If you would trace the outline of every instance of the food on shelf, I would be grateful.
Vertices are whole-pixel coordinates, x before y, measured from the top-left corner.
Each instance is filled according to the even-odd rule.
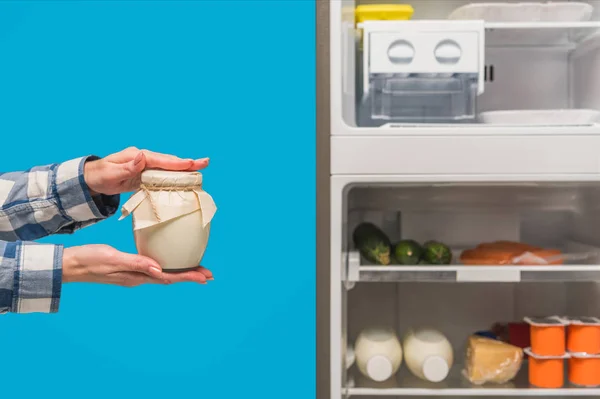
[[[593,317],[563,317],[554,316],[545,318],[524,318],[530,325],[532,347],[527,349],[529,357],[529,378],[532,385],[543,388],[558,388],[563,386],[564,364],[565,359],[568,359],[568,377],[571,384],[583,387],[596,387],[600,385],[600,320]]]
[[[434,265],[447,265],[451,263],[452,259],[452,252],[450,248],[446,245],[440,242],[434,241],[429,241],[424,244],[423,249],[423,259],[427,264]]]
[[[422,260],[423,250],[420,244],[413,240],[408,239],[398,242],[394,247],[394,257],[397,262],[402,265],[417,265]]]
[[[356,23],[372,20],[408,20],[412,17],[414,10],[412,6],[408,4],[363,4],[365,5],[360,5],[355,8],[355,15]]]
[[[433,241],[429,241],[422,246],[417,241],[410,239],[404,239],[392,245],[390,240],[383,230],[374,224],[369,222],[363,222],[356,227],[353,232],[353,240],[355,248],[359,251],[363,258],[375,264],[380,265],[398,264],[401,265],[443,265],[450,264],[452,260],[452,252],[450,248],[441,242]]]
[[[508,324],[508,343],[524,349],[531,345],[530,340],[530,326],[525,322],[512,322]]]
[[[502,241],[497,241],[485,243],[480,243],[475,249],[498,249],[511,250],[519,252],[524,252],[536,249],[537,248],[524,243],[509,241],[504,241],[500,240]]]
[[[381,265],[389,265],[391,262],[391,242],[385,233],[375,225],[371,223],[365,222],[356,227],[353,233],[353,237],[354,245],[364,258],[373,263]]]
[[[568,359],[568,379],[571,384],[581,387],[596,387],[600,386],[600,355],[591,355],[580,353],[572,353]]]
[[[594,354],[600,354],[600,319],[593,317],[573,317],[571,318],[567,318],[568,323],[567,330],[567,350],[570,352],[574,352]]]
[[[513,259],[514,263],[517,265],[560,265],[564,263],[562,252],[556,249],[547,249],[539,248],[531,251],[525,252],[518,256]]]
[[[454,360],[452,347],[447,338],[439,331],[432,329],[418,329],[416,330],[410,330],[405,336],[403,340],[404,355],[405,361],[407,367],[413,375],[422,380],[432,382],[441,382],[447,377]]]
[[[561,356],[565,354],[566,350],[566,327],[567,323],[562,318],[555,316],[543,318],[533,318],[527,317],[523,320],[530,325],[530,331],[531,351],[539,356]]]
[[[491,330],[482,330],[474,333],[475,336],[478,336],[496,340],[500,339],[499,338],[499,336]]]
[[[508,241],[495,241],[497,242],[483,243],[474,248],[465,250],[461,253],[460,260],[464,265],[547,265],[549,264],[558,265],[563,263],[562,254],[559,250],[542,248],[529,245],[524,243]]]
[[[346,349],[345,362],[346,369],[350,369],[354,363],[355,361],[355,354],[354,349],[352,345],[348,345]]]
[[[524,351],[528,356],[528,376],[530,385],[539,388],[561,388],[564,384],[564,360],[570,356],[566,353],[556,356],[544,356],[536,354],[529,347]]]
[[[394,330],[387,328],[370,328],[362,331],[355,342],[354,349],[355,362],[361,374],[373,381],[380,382],[388,380],[397,372],[401,365],[403,356],[402,348],[399,340]]]
[[[514,379],[521,367],[523,359],[523,351],[521,348],[496,340],[473,335],[469,337],[466,353],[466,366],[464,373],[467,379],[472,383],[476,385],[482,385],[488,383],[502,384]]]

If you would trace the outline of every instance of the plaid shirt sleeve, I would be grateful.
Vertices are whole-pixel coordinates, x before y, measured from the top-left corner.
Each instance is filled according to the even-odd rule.
[[[29,241],[53,234],[68,234],[113,215],[119,207],[119,196],[98,196],[92,197],[83,177],[83,168],[86,161],[99,158],[91,156],[76,159],[62,163],[33,168],[27,171],[0,174],[0,241],[0,272],[0,313],[14,312],[21,313],[39,312],[50,313],[58,311],[62,280],[62,259],[63,247],[59,245],[34,243]]]
[[[9,312],[18,313],[30,313],[34,312],[49,313],[54,313],[58,311],[62,282],[62,259],[63,247],[59,245],[45,244],[39,244],[31,242],[10,242],[0,241],[0,314]]]

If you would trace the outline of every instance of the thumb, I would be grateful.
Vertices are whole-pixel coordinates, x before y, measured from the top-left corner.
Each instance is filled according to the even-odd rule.
[[[139,152],[136,157],[132,160],[125,163],[119,165],[118,175],[120,180],[130,179],[136,177],[145,169],[146,165],[146,160],[145,156],[143,152]]]

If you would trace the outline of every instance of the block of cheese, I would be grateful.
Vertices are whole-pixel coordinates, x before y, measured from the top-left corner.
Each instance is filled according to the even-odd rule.
[[[466,354],[466,366],[464,373],[468,380],[473,384],[480,385],[487,383],[492,383],[503,384],[513,379],[521,368],[523,357],[523,352],[521,348],[499,341],[479,336],[469,336]]]

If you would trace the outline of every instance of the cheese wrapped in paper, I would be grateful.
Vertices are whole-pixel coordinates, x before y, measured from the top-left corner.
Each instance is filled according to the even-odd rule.
[[[500,341],[478,336],[469,336],[466,354],[466,364],[464,372],[467,379],[473,384],[480,385],[487,383],[493,383],[502,384],[514,379],[521,367],[524,355],[521,348]]]

